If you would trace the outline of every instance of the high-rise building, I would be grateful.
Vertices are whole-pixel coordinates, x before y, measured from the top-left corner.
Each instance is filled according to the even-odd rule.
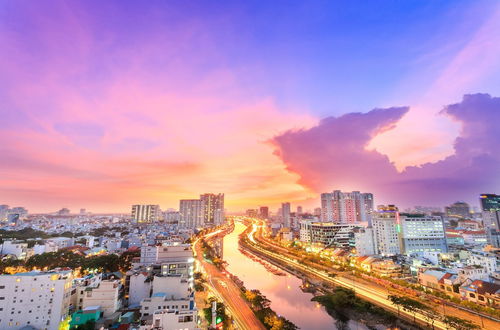
[[[281,215],[283,222],[283,226],[286,228],[290,228],[291,226],[291,204],[288,202],[286,202],[281,204]]]
[[[470,216],[470,207],[468,203],[458,201],[445,208],[445,211],[448,216],[458,217],[461,218],[469,218]]]
[[[400,214],[399,219],[401,223],[402,243],[403,243],[404,253],[408,255],[413,254],[423,254],[423,252],[447,252],[447,248],[445,231],[443,219],[439,216],[428,216],[420,214]]]
[[[214,226],[221,225],[224,221],[224,194],[219,194],[207,193],[201,195],[200,198],[202,206],[202,213],[203,221],[205,226]]]
[[[483,225],[487,233],[488,243],[496,247],[500,247],[500,195],[492,194],[480,194],[480,202],[482,211]]]
[[[303,214],[303,207],[301,206],[297,206],[297,215],[299,215]]]
[[[381,205],[373,215],[372,224],[374,233],[375,249],[377,254],[380,254],[385,256],[396,255],[401,253],[400,229],[398,208],[393,205],[389,205],[385,206]]]
[[[150,223],[155,222],[160,220],[161,211],[159,205],[132,205],[131,217],[139,223]]]
[[[72,279],[72,271],[49,271],[47,272],[35,271],[24,273],[19,273],[12,275],[0,275],[0,329],[20,329],[26,326],[39,329],[58,329],[60,322],[68,316],[71,301]]]
[[[269,217],[269,208],[266,206],[261,206],[259,209],[259,217],[262,219],[268,219]]]
[[[199,199],[187,199],[185,200],[180,200],[180,204],[179,211],[180,214],[179,219],[179,228],[186,228],[193,229],[198,228],[203,226],[202,207],[202,201]]]
[[[369,193],[360,193],[359,191],[347,192],[343,192],[336,190],[331,193],[325,193],[321,194],[321,220],[325,222],[350,223],[363,222],[371,222],[371,215],[373,211],[373,194]]]

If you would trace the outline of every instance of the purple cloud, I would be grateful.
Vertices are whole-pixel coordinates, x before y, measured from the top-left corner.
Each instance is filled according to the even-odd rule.
[[[318,192],[336,189],[352,189],[375,192],[379,202],[390,202],[405,206],[420,204],[433,205],[441,205],[458,199],[476,202],[478,193],[487,192],[500,192],[500,153],[498,149],[500,142],[500,131],[497,126],[500,121],[500,99],[486,94],[464,95],[462,102],[445,107],[441,113],[462,124],[462,129],[454,144],[454,154],[440,161],[407,168],[402,172],[398,172],[387,156],[375,151],[365,150],[372,138],[383,130],[390,129],[406,112],[408,108],[375,109],[365,114],[357,113],[347,114],[340,117],[330,117],[323,120],[316,126],[308,130],[289,131],[273,139],[278,154],[290,170],[300,175],[300,183]]]

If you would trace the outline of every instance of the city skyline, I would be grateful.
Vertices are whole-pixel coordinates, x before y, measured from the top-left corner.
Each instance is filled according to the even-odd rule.
[[[369,191],[375,195],[375,204],[396,204],[402,208],[416,205],[445,206],[460,199],[477,206],[479,193],[497,193],[500,182],[500,156],[495,147],[500,138],[496,125],[500,118],[500,42],[500,5],[495,1],[387,2],[382,4],[317,2],[313,4],[236,2],[230,4],[165,2],[79,1],[71,2],[47,1],[43,3],[4,2],[0,6],[0,46],[8,51],[0,53],[0,115],[3,119],[0,128],[0,198],[3,204],[26,207],[34,212],[53,212],[64,206],[74,210],[84,207],[95,212],[125,212],[135,203],[169,206],[207,191],[226,193],[226,208],[232,212],[265,205],[274,208],[285,202],[310,208],[318,204],[320,194],[337,189],[345,191]]]

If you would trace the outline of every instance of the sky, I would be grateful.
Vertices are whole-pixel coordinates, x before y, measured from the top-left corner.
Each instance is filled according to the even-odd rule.
[[[46,212],[65,207],[101,212],[125,212],[135,203],[160,204],[163,208],[178,207],[178,199],[195,197],[204,192],[225,192],[227,208],[233,211],[265,205],[276,207],[282,202],[316,207],[319,193],[336,189],[373,191],[377,204],[442,206],[461,199],[476,204],[479,193],[500,193],[500,134],[496,128],[500,115],[500,4],[496,1],[207,1],[0,1],[0,204],[27,207],[30,211]]]

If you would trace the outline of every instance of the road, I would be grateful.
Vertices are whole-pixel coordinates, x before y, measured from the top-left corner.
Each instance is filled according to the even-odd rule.
[[[206,275],[211,292],[222,301],[224,302],[229,312],[233,317],[238,327],[238,328],[247,330],[265,330],[265,328],[260,321],[255,315],[241,295],[241,290],[223,273],[216,267],[205,259],[203,255],[200,239],[196,239],[193,243],[193,248],[198,265]],[[218,235],[225,234],[226,230],[221,229],[204,236],[205,240],[213,239]]]
[[[350,278],[343,277],[339,275],[334,278],[329,277],[327,273],[321,270],[315,269],[309,266],[305,266],[297,261],[294,257],[287,256],[280,253],[276,253],[262,247],[269,241],[267,239],[263,243],[262,230],[268,228],[259,220],[255,220],[252,224],[252,229],[247,235],[249,240],[257,251],[274,259],[278,260],[304,272],[311,274],[327,282],[334,284],[343,286],[354,290],[356,294],[380,306],[397,313],[397,309],[388,298],[388,292],[386,288],[377,287],[354,281]],[[496,329],[499,324],[494,321],[483,319],[485,329]],[[428,321],[424,315],[416,313],[415,317],[420,323],[427,324]],[[447,329],[446,325],[440,321],[434,321],[434,327],[438,329]],[[457,315],[457,311],[448,310],[447,315],[460,316],[464,318],[463,312],[459,311]],[[410,312],[400,310],[400,313],[410,320],[415,316]],[[272,247],[278,247],[274,243]],[[471,321],[478,323],[476,319]],[[465,318],[470,319],[470,316]]]

